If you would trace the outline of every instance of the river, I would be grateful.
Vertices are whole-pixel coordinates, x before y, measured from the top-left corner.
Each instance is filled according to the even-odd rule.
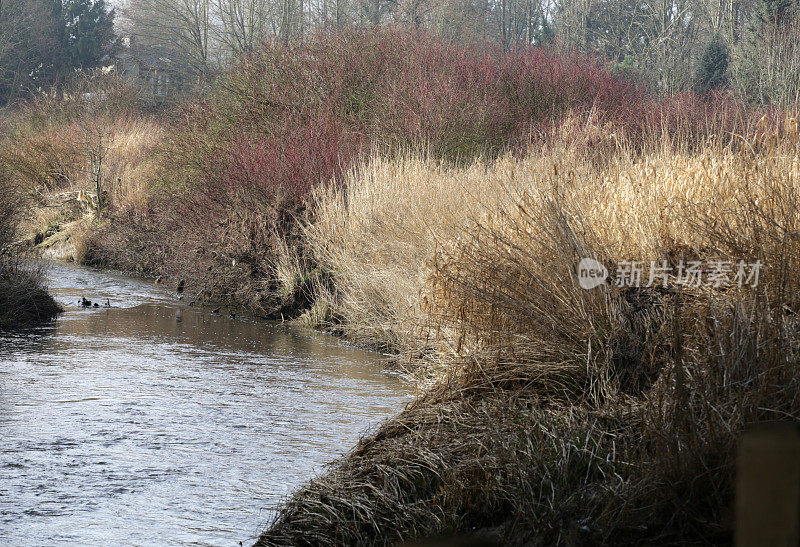
[[[273,515],[275,505],[354,445],[361,434],[401,408],[410,396],[409,386],[385,369],[384,356],[354,348],[325,334],[185,305],[172,293],[145,280],[68,264],[47,265],[48,288],[66,310],[53,324],[34,330],[0,336],[0,543],[4,545],[235,545],[252,543]],[[82,297],[113,307],[83,309],[77,302]]]

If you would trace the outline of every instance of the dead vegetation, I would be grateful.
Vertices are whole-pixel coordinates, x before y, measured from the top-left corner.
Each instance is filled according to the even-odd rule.
[[[659,139],[644,155],[631,154],[621,144],[599,162],[589,149],[561,144],[519,160],[504,158],[494,164],[446,172],[426,162],[375,163],[349,184],[346,198],[322,204],[320,221],[308,229],[324,262],[341,278],[340,294],[327,297],[344,317],[359,318],[361,325],[381,325],[408,346],[426,345],[428,392],[285,503],[258,545],[368,545],[467,535],[498,544],[553,544],[730,543],[732,535],[733,455],[737,435],[749,424],[777,420],[800,421],[798,283],[800,159],[796,117],[743,138],[744,146],[707,144],[702,150],[682,150]],[[669,276],[667,286],[619,287],[610,282],[589,291],[578,286],[576,263],[588,255],[607,265],[612,280],[625,260],[664,261],[674,271],[682,261],[742,260],[763,265],[758,284],[690,287]],[[411,194],[423,191],[425,207],[406,210],[397,180]],[[465,196],[482,196],[486,184],[497,199],[475,199],[451,209]],[[436,187],[440,179],[460,181],[447,192]],[[416,315],[414,332],[403,329],[403,320]],[[371,326],[368,336],[385,336]],[[401,216],[397,209],[422,213]],[[407,272],[401,266],[412,256]]]
[[[60,307],[48,293],[44,286],[41,272],[23,263],[19,260],[3,256],[0,260],[0,330],[38,325],[51,319],[62,311]]]
[[[61,93],[40,94],[17,106],[4,111],[0,133],[0,179],[22,199],[19,209],[19,236],[37,245],[56,235],[46,248],[53,257],[80,261],[89,257],[93,234],[101,224],[99,219],[112,208],[142,210],[156,194],[156,171],[158,154],[164,134],[162,122],[137,107],[135,91],[121,79],[99,73],[88,77],[77,76]],[[102,101],[86,100],[87,95],[104,97]]]
[[[0,180],[0,195],[4,196],[0,203],[0,330],[36,325],[50,319],[62,310],[43,287],[41,271],[24,262],[19,255],[16,243],[17,221],[21,208],[22,198],[16,190]]]

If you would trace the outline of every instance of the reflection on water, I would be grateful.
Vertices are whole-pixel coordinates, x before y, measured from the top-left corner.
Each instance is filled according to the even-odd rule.
[[[236,545],[251,542],[271,516],[270,508],[353,444],[364,430],[399,409],[409,394],[399,379],[382,370],[380,355],[354,349],[324,335],[177,305],[174,295],[145,281],[74,266],[53,264],[50,269],[50,289],[67,311],[54,324],[39,331],[0,336],[0,542],[4,545],[48,545],[56,543],[84,545]],[[105,304],[107,297],[114,308],[82,309],[77,302],[82,296]]]

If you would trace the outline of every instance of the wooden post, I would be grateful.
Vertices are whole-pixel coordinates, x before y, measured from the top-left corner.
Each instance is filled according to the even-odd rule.
[[[735,546],[739,547],[772,546],[800,546],[800,431],[796,425],[788,422],[775,422],[759,425],[744,433],[739,444],[737,458]]]

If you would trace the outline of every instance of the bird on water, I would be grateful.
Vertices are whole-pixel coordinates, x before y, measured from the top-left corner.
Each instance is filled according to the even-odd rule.
[[[176,293],[179,300],[183,300],[183,295],[185,284],[185,280],[181,280],[178,285]]]

